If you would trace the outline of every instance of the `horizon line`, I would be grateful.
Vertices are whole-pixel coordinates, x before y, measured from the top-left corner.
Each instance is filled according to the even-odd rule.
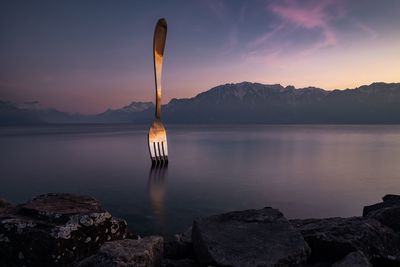
[[[176,97],[171,98],[167,103],[162,104],[162,106],[167,105],[173,100],[188,99],[192,99],[203,93],[204,93],[220,86],[229,85],[235,85],[244,83],[257,84],[269,86],[280,86],[284,88],[292,87],[296,90],[300,90],[309,88],[313,88],[322,90],[330,92],[338,90],[338,91],[353,90],[359,89],[361,87],[366,86],[370,86],[374,84],[400,84],[400,82],[390,82],[376,81],[369,84],[363,84],[353,88],[327,89],[311,85],[306,87],[299,87],[299,88],[295,86],[290,84],[285,86],[279,83],[264,83],[260,82],[240,81],[242,82],[230,83],[225,83],[214,86],[193,96],[180,98]],[[87,115],[87,116],[100,114],[110,110],[115,110],[123,108],[128,106],[134,103],[151,103],[154,105],[154,101],[139,100],[135,100],[118,108],[112,109],[113,108],[108,108],[103,111],[95,113],[83,113],[76,111],[71,112],[62,110],[55,107],[41,107],[41,109],[53,109],[64,113],[73,114]],[[0,102],[8,102],[16,105],[31,104],[36,104],[40,105],[41,102],[38,100],[33,100],[29,101],[19,102],[18,103],[13,101],[5,100],[0,99]]]

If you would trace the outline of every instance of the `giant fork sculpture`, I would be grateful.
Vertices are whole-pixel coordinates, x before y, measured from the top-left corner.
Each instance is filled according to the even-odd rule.
[[[161,85],[162,71],[163,57],[164,51],[167,32],[167,25],[166,20],[162,18],[158,20],[155,28],[153,44],[154,68],[155,79],[156,93],[156,102],[155,119],[149,131],[148,136],[148,141],[150,156],[153,164],[168,164],[168,155],[167,140],[166,131],[161,121]]]

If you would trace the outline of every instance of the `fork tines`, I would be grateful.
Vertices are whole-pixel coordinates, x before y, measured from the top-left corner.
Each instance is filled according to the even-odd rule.
[[[161,165],[168,164],[168,154],[167,145],[166,141],[161,141],[159,142],[149,142],[149,146],[150,154],[153,166],[154,165]]]

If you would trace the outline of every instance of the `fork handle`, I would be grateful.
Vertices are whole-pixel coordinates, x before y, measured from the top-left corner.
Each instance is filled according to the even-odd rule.
[[[162,75],[162,71],[163,57],[164,51],[167,32],[167,24],[165,19],[161,17],[158,21],[155,28],[153,43],[153,52],[155,81],[156,91],[156,108],[155,115],[158,120],[161,116],[161,91],[162,87],[161,83]]]

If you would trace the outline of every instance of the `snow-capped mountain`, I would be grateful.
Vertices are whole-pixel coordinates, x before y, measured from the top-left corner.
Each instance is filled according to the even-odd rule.
[[[63,112],[53,108],[44,108],[36,101],[19,104],[5,101],[0,101],[0,125],[3,124],[11,125],[15,124],[38,123],[43,123],[45,124],[52,123],[127,123],[132,122],[136,119],[142,117],[138,113],[142,114],[147,110],[151,109],[154,105],[152,102],[133,102],[130,104],[119,109],[109,109],[103,113],[92,115],[87,115],[76,113]]]
[[[128,112],[140,112],[148,109],[154,107],[154,104],[151,102],[132,102],[132,103],[122,108],[123,111]]]
[[[118,112],[131,113],[140,112],[148,109],[154,107],[154,104],[151,102],[132,102],[132,103],[119,109],[109,109],[105,112],[102,114],[109,113]]]
[[[220,85],[191,98],[183,99],[173,99],[166,105],[162,106],[162,118],[168,123],[307,123],[400,123],[400,83],[375,83],[352,89],[327,91],[319,88],[311,87],[297,89],[292,86],[284,87],[278,84],[269,85],[257,83],[243,82],[241,83]],[[154,118],[154,104],[150,102],[134,102],[119,109],[110,109],[102,113],[94,115],[71,114],[52,109],[46,109],[23,107],[4,101],[0,101],[0,124],[35,123],[39,122],[46,123],[144,123],[149,124]]]
[[[292,86],[284,87],[278,84],[268,85],[256,83],[243,82],[241,83],[220,85],[189,99],[173,99],[164,109],[164,116],[169,122],[180,123],[400,123],[400,83],[377,83],[352,89],[327,91],[319,88],[309,87],[297,89]]]
[[[141,114],[153,108],[154,104],[151,102],[132,102],[132,103],[119,109],[109,109],[103,113],[98,114],[93,116],[93,119],[100,123],[105,123],[109,122],[116,123],[122,123],[131,122],[142,115]]]

